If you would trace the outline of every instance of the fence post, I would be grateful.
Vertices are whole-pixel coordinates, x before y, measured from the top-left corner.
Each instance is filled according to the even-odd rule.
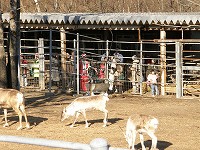
[[[45,60],[44,55],[44,40],[43,38],[39,38],[38,42],[38,46],[39,60],[39,67],[40,65],[39,70],[39,86],[41,90],[45,90],[45,82],[44,75],[45,69],[44,58]]]
[[[109,148],[108,149],[108,144],[106,140],[102,138],[97,138],[93,140],[90,142],[90,144],[91,150],[108,150]]]
[[[66,68],[66,36],[64,28],[61,28],[60,31],[61,47],[61,68],[62,82],[62,92],[66,91],[66,77],[67,79],[66,75],[66,71],[67,73]],[[67,84],[69,84],[68,82]]]
[[[183,91],[182,84],[182,52],[181,54],[182,50],[182,43],[180,42],[176,42],[176,98],[180,98],[183,96],[183,92],[182,89]]]
[[[166,43],[160,43],[160,59],[161,63],[160,61],[161,65],[160,75],[161,77],[161,92],[160,94],[164,96],[165,94],[166,78]],[[160,38],[161,40],[165,40],[166,38],[166,31],[160,31]]]

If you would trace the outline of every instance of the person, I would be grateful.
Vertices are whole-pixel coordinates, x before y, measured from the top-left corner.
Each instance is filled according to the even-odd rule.
[[[157,75],[153,69],[150,74],[149,74],[147,78],[147,82],[148,82],[151,88],[151,90],[152,96],[159,95],[158,84],[157,79],[158,81],[158,73]]]
[[[87,59],[86,57],[87,57],[85,53],[84,52],[81,56],[81,58],[79,64],[80,81],[80,89],[85,92],[87,91],[86,83],[90,82],[89,81],[88,67],[89,69],[90,67],[90,63]]]
[[[154,59],[149,59],[147,62],[146,75],[146,79],[147,77],[151,72],[153,70],[159,70],[159,69],[156,64],[156,60]]]
[[[117,52],[115,52],[114,55],[114,57],[117,63],[123,63],[123,55]]]
[[[52,73],[51,77],[52,81],[55,86],[59,86],[60,78],[60,63],[59,54],[55,54],[54,56],[53,54],[52,61]]]

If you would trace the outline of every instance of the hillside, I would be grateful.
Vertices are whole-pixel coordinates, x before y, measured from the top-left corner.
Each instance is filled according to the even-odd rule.
[[[37,11],[46,12],[68,13],[80,12],[95,13],[93,12],[100,13],[107,13],[140,12],[198,12],[200,11],[200,7],[199,0],[31,0],[29,1],[25,0],[21,0],[20,2],[21,8],[21,12],[39,12]],[[2,12],[8,12],[10,9],[10,0],[1,0],[0,3]],[[38,1],[38,7],[36,7],[36,3],[34,3]]]

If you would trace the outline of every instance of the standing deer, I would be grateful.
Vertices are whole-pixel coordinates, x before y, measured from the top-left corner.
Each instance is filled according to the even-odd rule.
[[[16,129],[18,130],[22,129],[22,115],[24,115],[26,123],[26,128],[30,128],[25,110],[25,102],[23,94],[19,91],[14,89],[6,89],[0,88],[0,107],[2,107],[4,109],[5,123],[3,127],[7,127],[9,126],[7,118],[7,109],[9,108],[13,108],[14,111],[18,114],[19,118],[19,124],[20,124],[18,128]]]
[[[108,92],[109,88],[110,85],[109,85],[108,81],[106,81],[102,83],[86,83],[86,86],[90,93],[90,96],[95,95],[94,92],[100,92],[101,94],[106,93]]]
[[[152,139],[152,143],[151,150],[156,150],[157,142],[157,138],[154,133],[158,126],[158,120],[152,116],[135,114],[135,115],[130,116],[127,122],[126,129],[126,133],[125,137],[127,142],[128,142],[129,148],[134,150],[134,146],[136,138],[137,133],[139,133],[141,145],[142,146],[142,150],[146,150],[146,149],[144,145],[144,140],[143,133],[147,133],[151,138]]]
[[[82,113],[85,119],[86,127],[85,125],[86,129],[89,125],[87,121],[86,115],[86,111],[92,109],[100,110],[100,111],[104,112],[104,121],[103,119],[104,124],[103,126],[104,128],[107,124],[108,110],[106,108],[106,102],[110,100],[109,99],[107,93],[106,93],[102,95],[85,96],[76,98],[71,104],[64,108],[62,113],[61,116],[61,121],[63,121],[69,117],[70,116],[75,116],[75,120],[74,121],[70,127],[72,127],[74,126],[76,121],[81,112]]]

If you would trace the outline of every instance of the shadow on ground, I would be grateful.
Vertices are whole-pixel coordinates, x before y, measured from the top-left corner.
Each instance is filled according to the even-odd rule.
[[[69,104],[69,102],[67,101],[74,99],[74,97],[67,95],[63,93],[58,94],[54,95],[56,94],[42,93],[44,94],[34,95],[25,97],[26,101],[26,107],[31,108],[39,106],[44,106],[49,105],[47,106],[54,105],[58,105]]]
[[[171,144],[172,146],[172,143],[165,141],[158,141],[157,144],[157,148],[160,150],[164,150],[170,146]],[[144,142],[145,146],[147,150],[151,148],[152,141],[150,140],[148,140]],[[135,148],[137,148],[137,150],[142,150],[141,145],[139,142],[136,146],[135,144]]]
[[[121,118],[109,118],[108,121],[108,125],[106,126],[111,126],[109,125],[114,124],[121,120],[124,120]],[[88,120],[89,126],[89,127],[96,123],[102,123],[103,126],[103,119],[97,119],[95,120]],[[80,121],[76,122],[75,126],[73,127],[75,127],[81,124],[85,124],[85,121]],[[72,123],[71,123],[69,124],[65,125],[68,126],[72,125]]]

